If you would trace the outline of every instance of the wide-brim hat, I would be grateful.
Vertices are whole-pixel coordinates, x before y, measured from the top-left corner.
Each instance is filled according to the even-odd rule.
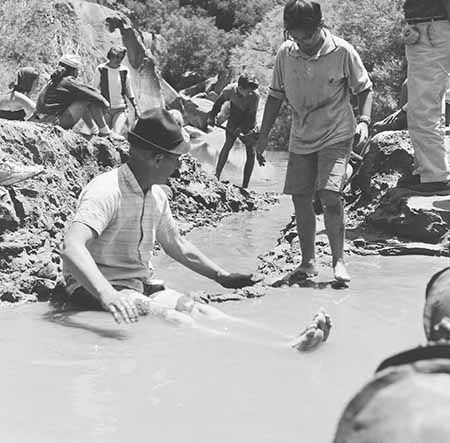
[[[188,153],[191,148],[188,135],[167,110],[162,108],[155,108],[145,112],[138,120],[134,127],[128,134],[128,141],[142,148],[157,149],[171,154],[180,155]]]
[[[64,54],[59,60],[59,64],[62,64],[71,67],[75,69],[79,69],[81,66],[81,59],[78,55],[74,54]]]

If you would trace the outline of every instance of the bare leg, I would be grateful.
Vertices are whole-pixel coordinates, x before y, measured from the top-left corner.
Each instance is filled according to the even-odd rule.
[[[109,130],[109,127],[106,122],[105,117],[105,109],[97,105],[93,104],[89,104],[88,109],[90,115],[100,130],[106,128]],[[85,119],[86,124],[88,124],[86,121]]]
[[[125,111],[125,109],[123,112],[119,112],[114,116],[110,125],[111,129],[117,134],[122,134],[123,131],[125,127],[127,120],[127,115]]]
[[[60,122],[61,126],[65,129],[70,129],[74,127],[82,117],[84,119],[85,114],[88,106],[88,102],[79,101],[73,103],[64,111],[60,117]],[[90,129],[93,125],[91,119],[90,122],[86,122],[86,123]]]
[[[225,142],[221,150],[216,167],[216,171],[215,175],[219,181],[220,177],[227,160],[232,147],[236,139],[236,137],[232,136],[227,133]]]
[[[246,162],[244,168],[243,184],[242,186],[243,188],[247,188],[254,168],[255,160],[255,153],[252,147],[248,146],[246,146]]]
[[[332,260],[334,272],[336,280],[346,282],[350,281],[351,278],[345,266],[344,259],[344,240],[345,236],[344,215],[344,209],[340,193],[327,190],[321,190],[319,192],[323,207],[324,213],[324,220],[326,229],[330,244],[332,255]]]
[[[315,261],[315,248],[316,220],[313,205],[313,195],[301,195],[297,194],[292,196],[295,212],[298,233],[302,257],[302,261],[299,267],[293,272],[298,273],[302,273],[308,276],[314,276],[318,274]]]

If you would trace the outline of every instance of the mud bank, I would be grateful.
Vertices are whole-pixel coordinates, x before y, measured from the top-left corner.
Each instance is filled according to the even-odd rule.
[[[89,140],[71,131],[65,131],[57,127],[19,122],[7,122],[0,119],[0,150],[4,159],[26,164],[42,164],[45,168],[44,172],[35,178],[7,187],[0,187],[0,301],[8,302],[46,300],[55,288],[62,284],[61,265],[59,250],[66,229],[73,213],[81,189],[95,176],[121,164],[127,159],[128,143],[113,143],[107,138],[94,137]],[[223,217],[233,212],[254,210],[275,202],[275,197],[267,195],[257,195],[230,184],[220,183],[213,177],[206,174],[196,160],[188,155],[183,159],[179,177],[170,180],[171,207],[183,233],[201,226],[214,225]]]

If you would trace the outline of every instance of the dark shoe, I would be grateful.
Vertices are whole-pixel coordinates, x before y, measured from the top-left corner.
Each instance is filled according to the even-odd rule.
[[[415,186],[411,186],[408,188],[416,193],[424,195],[450,195],[450,180],[446,180],[448,181],[422,183]]]
[[[420,179],[420,175],[418,174],[408,176],[400,178],[397,183],[397,187],[410,188],[412,187],[410,186],[416,186],[421,184]]]

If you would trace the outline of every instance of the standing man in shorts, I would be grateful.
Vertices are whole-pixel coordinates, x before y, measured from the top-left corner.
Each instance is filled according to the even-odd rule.
[[[315,255],[315,241],[316,221],[313,206],[313,197],[317,188],[323,207],[325,225],[331,248],[334,274],[337,281],[347,282],[351,280],[344,263],[343,253],[345,232],[343,203],[341,196],[347,164],[351,152],[353,138],[356,132],[360,143],[364,143],[368,137],[373,93],[371,80],[356,50],[347,42],[332,35],[323,25],[320,5],[316,2],[299,0],[289,0],[284,9],[284,28],[288,38],[282,45],[277,54],[272,82],[267,100],[259,139],[255,150],[262,153],[267,145],[268,135],[273,125],[282,103],[286,99],[292,109],[293,118],[289,146],[290,154],[284,192],[292,195],[302,256],[302,262],[295,272],[303,279],[317,274]],[[359,108],[358,124],[356,124],[350,101],[350,92],[357,95]]]
[[[219,179],[228,158],[230,152],[237,138],[241,133],[246,134],[255,128],[256,124],[256,116],[259,102],[258,83],[245,74],[241,74],[237,83],[233,83],[225,87],[220,95],[214,104],[209,116],[209,124],[214,125],[217,114],[219,113],[223,104],[228,101],[230,102],[230,113],[226,129],[226,140],[220,152],[216,168],[215,176]],[[246,143],[246,162],[244,167],[243,182],[242,188],[247,188],[253,171],[255,160],[255,153],[253,147]]]
[[[126,54],[126,48],[119,46],[112,46],[107,54],[108,62],[98,66],[95,72],[94,79],[94,87],[99,90],[105,99],[110,103],[110,107],[106,111],[105,118],[107,123],[111,128],[114,133],[121,135],[124,130],[127,120],[127,106],[126,99],[128,99],[133,107],[137,119],[140,113],[131,84],[130,73],[127,67],[121,64]]]

